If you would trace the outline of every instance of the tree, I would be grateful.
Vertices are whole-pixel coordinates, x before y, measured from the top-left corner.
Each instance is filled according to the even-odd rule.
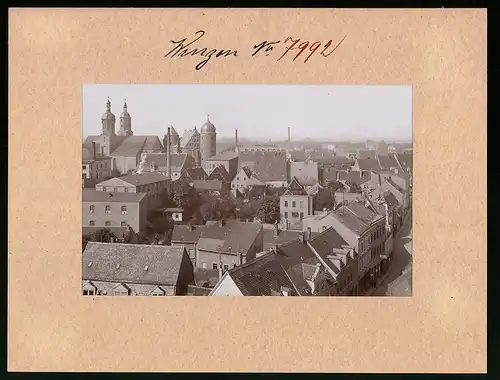
[[[187,219],[191,216],[200,205],[200,201],[199,196],[195,188],[190,185],[185,179],[179,179],[173,182],[172,196],[172,200],[176,207],[182,208],[184,211],[184,215]]]
[[[353,193],[361,193],[362,191],[362,190],[359,184],[352,182],[347,182],[347,184],[350,188],[350,192]]]
[[[256,213],[256,217],[263,223],[267,223],[272,224],[279,220],[280,208],[280,199],[278,195],[274,195],[270,197],[266,197],[263,201],[261,206]]]
[[[334,208],[335,204],[335,193],[332,188],[323,188],[315,195],[314,200],[314,209],[320,211],[324,209],[330,210]]]
[[[112,242],[113,239],[113,243],[117,241],[117,236],[112,232],[108,229],[104,228],[105,229],[101,229],[97,230],[90,234],[89,239],[89,241],[98,242],[105,242],[107,243]]]

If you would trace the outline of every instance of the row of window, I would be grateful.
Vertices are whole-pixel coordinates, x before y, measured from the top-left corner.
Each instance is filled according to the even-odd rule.
[[[103,162],[105,163],[98,163],[96,164],[98,169],[107,169],[107,162]],[[87,170],[87,165],[82,165],[82,170]]]
[[[224,270],[222,271],[227,271],[229,270],[229,266],[228,264],[219,264],[214,262],[212,265],[212,269],[214,270],[218,270],[220,265],[220,268]],[[202,267],[203,269],[207,269],[207,263],[203,262],[202,263]],[[234,264],[233,263],[233,268],[234,268],[238,265]]]
[[[304,217],[304,213],[302,212],[291,212],[291,217],[294,218],[298,218],[303,219]],[[287,219],[288,219],[289,212],[284,212],[284,218]]]
[[[121,206],[121,213],[122,215],[126,215],[128,214],[127,207],[128,206]],[[106,205],[105,208],[105,214],[112,214],[111,206],[110,205]],[[89,208],[89,213],[95,213],[95,205],[90,205]]]
[[[128,226],[128,222],[126,221],[121,221],[120,223],[120,227],[126,227]],[[112,222],[110,221],[105,221],[105,225],[106,227],[110,227],[112,226]],[[94,220],[90,220],[89,222],[89,226],[95,226],[95,222]]]
[[[292,206],[290,207],[295,208],[296,206],[296,201],[292,201]],[[285,200],[284,203],[284,207],[288,207],[288,201]],[[299,203],[299,207],[302,208],[303,206],[303,201],[300,201]]]
[[[126,186],[124,189],[124,193],[125,192],[127,193],[129,190]],[[113,192],[118,192],[118,188],[114,187],[116,188],[113,188]],[[103,191],[107,191],[108,188],[107,187],[103,187],[102,189]]]

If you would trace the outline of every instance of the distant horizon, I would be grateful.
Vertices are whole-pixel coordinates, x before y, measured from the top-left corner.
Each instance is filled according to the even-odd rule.
[[[82,92],[83,102],[82,137],[101,134],[100,119],[105,110],[105,104],[109,96],[112,103],[110,107],[116,118],[116,133],[119,129],[119,120],[125,98],[131,116],[134,135],[151,135],[162,137],[166,132],[168,127],[173,126],[180,135],[186,130],[195,127],[199,130],[206,121],[208,116],[217,129],[217,136],[222,139],[232,139],[237,128],[240,140],[259,140],[286,141],[289,127],[292,141],[299,142],[308,139],[319,142],[362,142],[368,140],[394,142],[412,142],[412,87],[405,85],[384,86],[374,85],[367,86],[349,85],[85,85]]]

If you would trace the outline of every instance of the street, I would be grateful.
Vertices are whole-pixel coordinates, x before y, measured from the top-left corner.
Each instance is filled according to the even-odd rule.
[[[392,263],[389,270],[389,273],[372,295],[375,296],[385,296],[388,289],[388,285],[399,277],[412,259],[412,215],[411,213],[403,227],[398,238],[395,239],[394,244],[393,256]]]

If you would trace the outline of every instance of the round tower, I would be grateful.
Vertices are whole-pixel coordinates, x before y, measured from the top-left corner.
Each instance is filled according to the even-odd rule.
[[[201,128],[200,135],[200,146],[201,160],[204,161],[215,155],[216,155],[216,129],[214,125],[210,122],[208,114],[207,116],[207,120]]]
[[[111,111],[111,103],[109,97],[106,103],[106,110],[104,114],[103,114],[101,118],[102,124],[102,134],[106,136],[110,136],[115,135],[115,126],[116,120],[115,116]]]
[[[131,117],[129,113],[128,113],[126,100],[124,100],[123,111],[121,115],[120,116],[120,128],[119,135],[122,136],[132,136],[133,134],[131,126]]]

